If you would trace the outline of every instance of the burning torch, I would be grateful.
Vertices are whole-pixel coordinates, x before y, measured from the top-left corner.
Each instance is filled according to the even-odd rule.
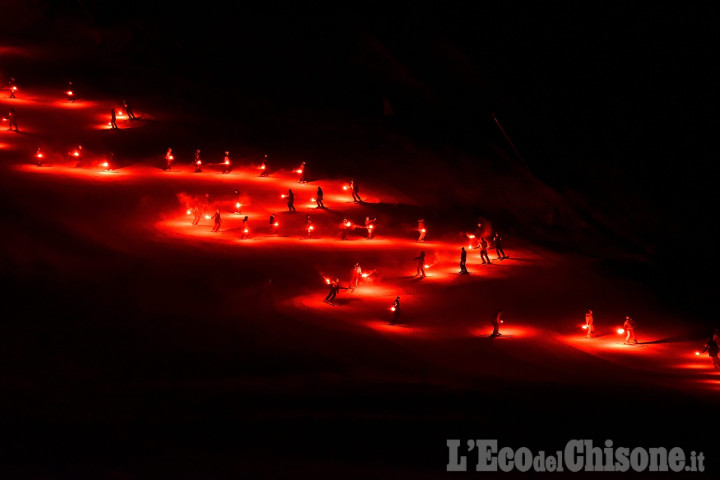
[[[241,214],[241,210],[242,204],[238,202],[236,202],[235,207],[235,213],[237,214]]]
[[[44,157],[43,153],[42,153],[40,148],[38,148],[36,154],[35,153],[36,162],[37,166],[41,166],[42,160]]]

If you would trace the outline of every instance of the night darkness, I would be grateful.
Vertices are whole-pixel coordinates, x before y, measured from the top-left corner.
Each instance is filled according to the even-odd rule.
[[[245,162],[270,150],[276,168],[290,170],[307,157],[311,174],[331,186],[352,177],[388,196],[367,210],[391,230],[414,229],[413,197],[426,205],[429,224],[469,231],[481,217],[504,231],[509,248],[545,251],[559,279],[527,261],[522,284],[424,292],[442,301],[417,307],[422,289],[403,297],[425,315],[417,338],[385,336],[387,331],[358,328],[367,298],[348,300],[343,314],[329,316],[309,299],[325,296],[325,285],[310,291],[322,266],[342,264],[346,250],[334,250],[329,259],[295,245],[250,259],[202,239],[192,251],[185,230],[171,231],[174,202],[193,191],[161,185],[153,196],[134,183],[126,200],[115,185],[111,196],[68,175],[55,185],[49,173],[39,184],[18,166],[1,184],[2,278],[9,283],[8,315],[0,332],[0,424],[12,440],[0,443],[0,478],[153,478],[437,478],[445,473],[445,438],[499,438],[547,449],[587,434],[638,444],[673,441],[694,448],[716,404],[677,388],[679,374],[662,371],[674,342],[692,342],[717,327],[718,252],[716,118],[720,35],[711,2],[545,1],[182,2],[0,1],[0,80],[13,73],[28,91],[62,84],[69,78],[95,100],[129,98],[153,116],[114,136],[104,135],[91,148],[112,149],[129,172],[173,146],[177,152],[230,150]],[[650,298],[638,311],[658,313],[657,337],[630,370],[611,353],[555,348],[521,335],[573,336],[564,310],[582,311],[586,297],[617,315]],[[529,303],[508,309],[510,318],[534,319],[518,332],[519,349],[476,349],[468,338],[444,331],[434,345],[432,328],[466,329],[469,315],[494,309],[493,300],[513,298],[512,289]],[[86,225],[100,209],[79,218],[24,204],[31,198],[61,208],[95,202],[143,237],[123,248]],[[398,244],[381,254],[388,272],[373,286],[384,294],[401,284]],[[285,276],[272,272],[279,301],[267,308],[254,293],[275,265]],[[22,164],[24,156],[0,137],[1,166]],[[6,56],[4,45],[45,49],[36,57]],[[718,455],[716,438],[701,447]],[[358,254],[364,266],[374,260],[367,251]],[[82,185],[63,199],[66,185]]]

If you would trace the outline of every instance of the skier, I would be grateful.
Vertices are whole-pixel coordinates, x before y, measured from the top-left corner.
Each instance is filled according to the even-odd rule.
[[[316,202],[317,204],[316,208],[324,208],[323,198],[324,194],[321,188],[322,187],[318,187],[316,194]]]
[[[362,201],[358,193],[359,189],[359,188],[357,184],[353,178],[350,183],[350,188],[352,192],[352,197],[354,202],[357,203],[363,202]]]
[[[305,230],[305,238],[311,238],[314,227],[310,218],[310,215],[306,215]]]
[[[230,157],[229,155],[229,151],[225,151],[225,155],[223,165],[224,163],[224,168],[222,172],[224,174],[225,174],[229,173],[232,169]]]
[[[245,216],[242,223],[242,232],[241,239],[247,239],[249,235],[248,218],[248,216]]]
[[[72,81],[68,81],[66,85],[66,92],[65,90],[66,97],[69,102],[74,103],[75,99],[74,91],[73,90],[72,85]]]
[[[376,220],[376,218],[370,219],[370,217],[366,215],[365,220],[365,226],[367,230],[367,239],[371,239],[374,238],[374,230],[375,228],[374,223]]]
[[[464,247],[461,247],[460,264],[460,274],[469,274],[468,270],[466,268],[466,264],[467,252],[466,252]]]
[[[395,325],[399,323],[400,309],[400,298],[401,297],[397,296],[392,305],[390,309],[391,310],[393,314],[393,318],[391,322],[390,321],[390,325]]]
[[[131,121],[135,119],[136,119],[136,117],[133,112],[127,100],[123,98],[123,109]]]
[[[306,165],[306,161],[303,161],[297,171],[300,175],[298,182],[299,183],[305,183],[307,182],[305,174]]]
[[[500,324],[503,323],[502,316],[503,312],[502,308],[496,312],[496,313],[494,317],[492,318],[491,322],[493,326],[493,331],[491,335],[491,337],[493,337],[500,336],[499,329]]]
[[[359,282],[362,277],[362,270],[359,262],[356,262],[354,266],[352,271],[351,278],[349,286],[350,290],[352,291],[359,286]]]
[[[115,163],[114,156],[114,152],[109,152],[108,158],[101,165],[106,169],[104,170],[108,172],[112,170]]]
[[[712,337],[708,339],[708,340],[702,352],[703,353],[707,351],[712,360],[713,364],[716,369],[720,367],[720,359],[718,358],[719,350],[719,346],[717,342],[718,336],[718,329],[716,329]]]
[[[82,149],[83,149],[82,145],[78,145],[78,146],[74,151],[70,152],[70,155],[76,159],[76,163],[75,167],[77,168],[81,168],[83,166],[82,161]]]
[[[219,209],[217,209],[216,212],[213,217],[214,226],[212,230],[214,232],[218,232],[222,222]]]
[[[194,173],[198,173],[202,172],[202,167],[201,169],[202,161],[200,157],[200,149],[196,149],[194,162],[196,166]]]
[[[115,110],[113,107],[111,110],[111,128],[113,129],[117,129],[118,127],[116,121],[116,115]]]
[[[420,278],[424,278],[426,276],[424,268],[425,256],[425,252],[421,251],[419,256],[414,258],[414,260],[417,260],[417,268],[415,276],[421,275],[420,276]]]
[[[193,219],[192,224],[193,226],[197,226],[201,217],[201,213],[199,205],[196,203],[194,208],[193,211]]]
[[[287,198],[288,198],[287,202],[288,210],[291,212],[295,212],[296,210],[294,206],[294,195],[291,189],[288,189],[288,191]]]
[[[426,228],[424,223],[424,219],[418,219],[418,226],[419,236],[417,241],[420,242],[424,242],[426,232]]]
[[[505,253],[502,247],[502,238],[499,232],[495,232],[493,239],[495,249],[498,256],[497,260],[501,260],[509,257],[505,255]]]
[[[8,84],[10,92],[10,94],[9,98],[16,98],[15,93],[16,95],[17,88],[14,77],[10,77]]]
[[[9,111],[8,112],[8,130],[13,130],[18,133],[18,127],[16,121],[16,115],[15,111],[13,107],[10,107]]]
[[[344,289],[347,290],[348,288],[340,286],[339,279],[336,277],[330,284],[330,290],[328,294],[324,300],[324,302],[332,304],[335,298],[340,289]]]
[[[172,148],[168,148],[165,157],[165,166],[162,171],[167,171],[171,170],[171,166],[174,160],[174,157],[172,153]]]
[[[626,316],[626,318],[623,327],[627,335],[624,344],[628,344],[630,343],[637,344],[638,342],[636,338],[635,331],[636,323],[630,316]]]
[[[41,148],[38,148],[35,155],[35,162],[37,166],[41,166],[42,164],[42,159],[44,158],[44,154],[42,153]]]
[[[270,214],[269,221],[270,231],[273,236],[277,236],[278,232],[278,228],[279,226],[278,222],[277,222],[274,214]]]
[[[594,334],[594,330],[593,317],[592,309],[591,311],[589,308],[585,315],[586,337],[587,338],[592,338]]]
[[[340,226],[341,230],[341,239],[343,240],[347,240],[347,235],[348,231],[352,228],[352,224],[351,223],[347,218],[343,218],[343,220]]]
[[[491,262],[488,256],[487,247],[488,249],[488,244],[485,238],[481,236],[480,241],[480,250],[481,248],[480,254],[482,261],[483,264],[490,264]]]
[[[261,171],[260,177],[264,177],[269,175],[269,170],[267,164],[267,154],[264,155],[264,160],[260,167]]]

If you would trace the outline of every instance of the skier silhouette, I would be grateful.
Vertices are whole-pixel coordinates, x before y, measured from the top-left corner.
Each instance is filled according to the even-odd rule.
[[[460,274],[469,274],[468,270],[466,268],[466,264],[467,252],[466,252],[464,247],[461,247],[460,266]]]
[[[324,194],[321,188],[322,187],[318,187],[316,194],[316,199],[317,207],[315,208],[324,208],[323,198]]]
[[[288,189],[287,199],[287,203],[288,209],[291,212],[295,212],[296,210],[294,206],[294,195],[291,189]]]
[[[414,260],[417,260],[417,268],[415,276],[420,276],[420,278],[424,278],[426,276],[424,268],[425,256],[425,252],[421,251],[419,256],[414,258]]]

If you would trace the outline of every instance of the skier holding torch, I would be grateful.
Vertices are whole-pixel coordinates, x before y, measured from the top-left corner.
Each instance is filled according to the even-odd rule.
[[[390,308],[393,317],[391,323],[390,321],[390,325],[395,325],[399,323],[400,311],[400,298],[398,295]]]
[[[367,230],[367,239],[371,239],[374,238],[374,234],[376,218],[370,219],[370,217],[366,215],[365,220],[365,226]]]

